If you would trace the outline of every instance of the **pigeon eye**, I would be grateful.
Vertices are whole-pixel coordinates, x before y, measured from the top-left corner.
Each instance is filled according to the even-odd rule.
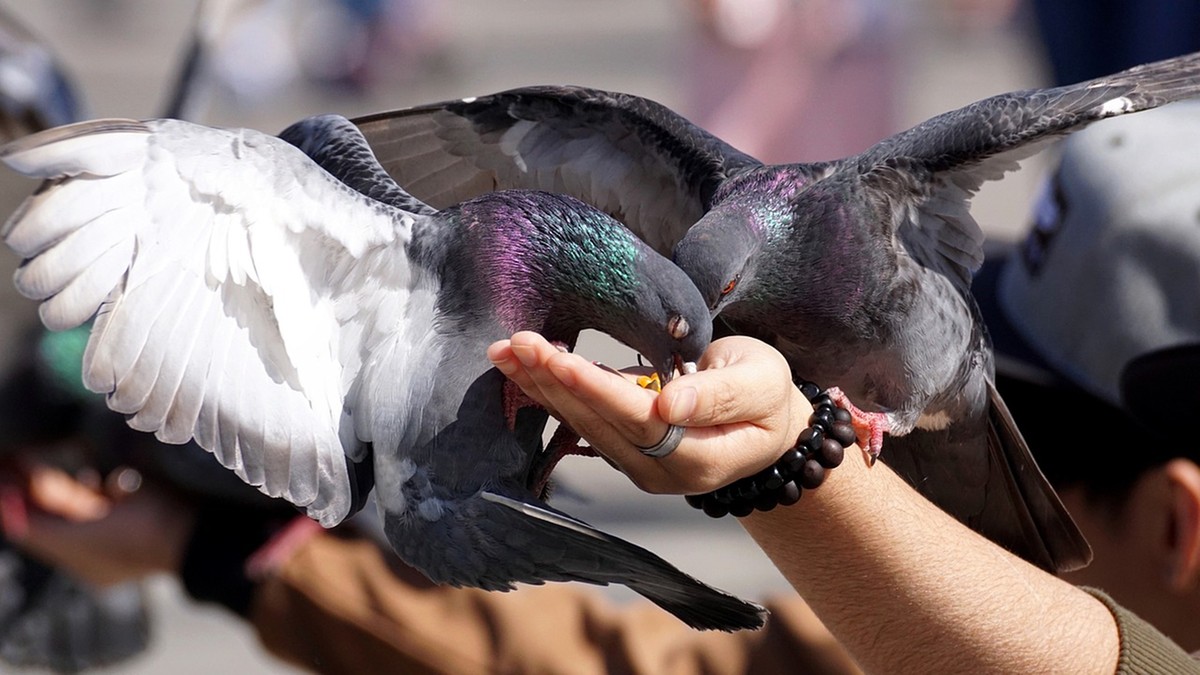
[[[735,289],[738,283],[740,275],[734,278],[727,283],[720,293],[722,297],[727,295]]]
[[[690,332],[690,326],[685,318],[680,315],[673,315],[669,321],[667,327],[668,333],[677,340],[681,340],[687,336]]]

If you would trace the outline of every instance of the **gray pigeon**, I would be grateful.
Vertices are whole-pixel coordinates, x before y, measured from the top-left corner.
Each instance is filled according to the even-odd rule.
[[[4,240],[25,260],[14,279],[21,293],[42,301],[40,315],[49,329],[67,329],[96,316],[84,359],[84,381],[135,427],[173,444],[193,438],[245,481],[304,509],[328,527],[356,512],[371,486],[384,516],[386,535],[399,556],[437,582],[506,591],[516,582],[573,581],[626,584],[695,627],[731,630],[762,625],[763,609],[706,586],[652,554],[547,506],[531,488],[544,482],[541,438],[547,411],[521,405],[514,386],[486,361],[486,345],[519,330],[535,330],[570,347],[582,328],[603,330],[643,354],[668,377],[677,364],[695,361],[708,345],[711,327],[706,306],[688,277],[612,218],[567,196],[531,191],[495,192],[438,212],[413,200],[383,172],[351,122],[329,115],[300,123],[283,134],[313,158],[283,140],[250,130],[222,130],[174,120],[101,120],[52,129],[0,149],[0,159],[21,173],[47,180],[4,226]]]
[[[990,345],[969,292],[970,275],[981,264],[983,235],[968,210],[969,200],[985,180],[997,179],[1048,142],[1103,118],[1147,109],[1200,93],[1200,55],[1189,55],[1069,87],[1002,94],[945,114],[882,141],[858,156],[828,162],[765,166],[657,103],[635,96],[576,87],[531,87],[356,119],[384,167],[413,194],[435,206],[499,188],[538,188],[571,194],[617,217],[660,252],[671,255],[699,287],[712,313],[734,331],[763,338],[783,351],[795,374],[824,386],[836,386],[859,407],[860,438],[874,454],[881,450],[883,433],[890,435],[882,458],[937,504],[980,532],[1048,570],[1068,570],[1086,565],[1092,552],[1035,463],[995,389]]]

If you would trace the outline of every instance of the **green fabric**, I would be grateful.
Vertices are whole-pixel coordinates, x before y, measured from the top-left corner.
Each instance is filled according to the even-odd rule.
[[[1120,652],[1117,670],[1118,675],[1177,675],[1200,674],[1200,663],[1154,627],[1118,604],[1109,596],[1100,590],[1092,588],[1082,588],[1102,602],[1112,613],[1119,629]]]
[[[82,379],[82,362],[92,323],[88,323],[66,331],[56,332],[46,331],[38,340],[38,356],[49,368],[55,386],[75,397],[86,398],[94,395],[85,388]]]

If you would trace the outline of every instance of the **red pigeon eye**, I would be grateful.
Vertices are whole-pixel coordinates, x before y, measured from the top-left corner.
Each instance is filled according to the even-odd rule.
[[[723,296],[727,295],[734,290],[738,282],[738,278],[734,278],[728,282],[721,292],[722,297]]]

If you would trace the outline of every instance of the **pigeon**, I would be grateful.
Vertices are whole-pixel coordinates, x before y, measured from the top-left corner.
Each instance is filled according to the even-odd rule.
[[[582,329],[601,329],[644,355],[666,377],[697,360],[711,340],[708,308],[688,276],[609,216],[566,195],[524,190],[493,192],[438,211],[415,200],[386,175],[352,122],[332,114],[301,121],[277,137],[247,129],[219,129],[176,120],[94,120],[45,131],[0,148],[0,160],[22,174],[46,180],[9,220],[2,233],[6,244],[25,260],[14,278],[20,293],[42,301],[38,311],[48,329],[68,329],[95,317],[83,360],[84,383],[136,428],[171,444],[193,439],[246,482],[294,504],[327,527],[344,521],[373,490],[389,543],[403,560],[439,583],[507,591],[517,582],[573,581],[626,584],[695,628],[732,630],[762,626],[764,609],[705,585],[651,553],[550,507],[537,492],[546,410],[520,403],[513,384],[486,361],[486,346],[519,330],[535,330],[569,349]]]
[[[880,142],[859,155],[834,161],[766,166],[658,103],[637,96],[570,86],[535,86],[368,116],[355,120],[388,173],[433,207],[495,189],[545,189],[573,195],[618,218],[663,255],[669,255],[698,285],[719,329],[758,337],[781,349],[796,376],[835,389],[854,404],[860,441],[944,510],[1044,569],[1063,572],[1087,565],[1092,551],[1036,464],[994,386],[990,343],[968,288],[972,273],[981,264],[983,235],[969,211],[969,200],[984,181],[997,179],[1054,140],[1098,120],[1147,109],[1200,94],[1200,55],[1192,54],[1071,86],[1004,93],[938,116]]]

